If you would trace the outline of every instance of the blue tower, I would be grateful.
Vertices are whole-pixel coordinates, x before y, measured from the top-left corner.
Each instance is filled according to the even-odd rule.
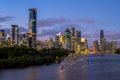
[[[28,37],[29,37],[28,40],[28,46],[31,47],[35,48],[36,46],[36,40],[37,30],[37,26],[36,28],[37,24],[37,20],[36,22],[37,18],[37,12],[35,8],[31,8],[30,10],[29,8],[29,29],[28,34],[29,32]]]

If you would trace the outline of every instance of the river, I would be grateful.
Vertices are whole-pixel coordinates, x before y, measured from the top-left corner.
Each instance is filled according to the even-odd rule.
[[[90,54],[88,55],[84,55],[78,56],[75,58],[74,58],[70,56],[64,59],[61,63],[62,64],[54,64],[47,66],[36,66],[20,69],[12,69],[0,70],[0,80],[120,80],[120,55],[116,54],[114,55],[110,54],[106,55],[94,55]]]

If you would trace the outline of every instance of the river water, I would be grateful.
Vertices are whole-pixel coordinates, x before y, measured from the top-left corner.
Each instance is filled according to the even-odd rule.
[[[47,66],[37,66],[21,69],[13,69],[1,70],[0,73],[0,80],[120,80],[120,55],[116,54],[114,55],[110,54],[106,55],[94,55],[90,54],[88,55],[84,55],[78,56],[75,58],[70,56],[64,59],[61,63],[62,64],[54,64]]]

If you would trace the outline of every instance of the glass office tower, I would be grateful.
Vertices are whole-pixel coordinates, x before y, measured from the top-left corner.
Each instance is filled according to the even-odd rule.
[[[29,29],[28,34],[29,32],[28,38],[29,36],[28,41],[28,46],[31,47],[35,48],[36,46],[36,39],[37,29],[36,25],[37,27],[37,12],[35,8],[31,8],[30,10],[29,8]]]

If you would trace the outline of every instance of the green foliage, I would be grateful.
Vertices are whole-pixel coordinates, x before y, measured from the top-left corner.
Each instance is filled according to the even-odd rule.
[[[118,54],[120,54],[120,48],[116,49],[115,53]]]
[[[57,55],[60,59],[61,58],[66,57],[68,55],[68,51],[60,48],[60,49],[53,48],[51,49],[43,49],[39,51],[35,50],[36,49],[25,47],[26,46],[22,46],[18,47],[13,47],[7,48],[9,47],[4,48],[0,48],[0,69],[6,68],[10,68],[25,67],[29,66],[42,65],[47,65],[52,63],[55,62],[56,58]]]

